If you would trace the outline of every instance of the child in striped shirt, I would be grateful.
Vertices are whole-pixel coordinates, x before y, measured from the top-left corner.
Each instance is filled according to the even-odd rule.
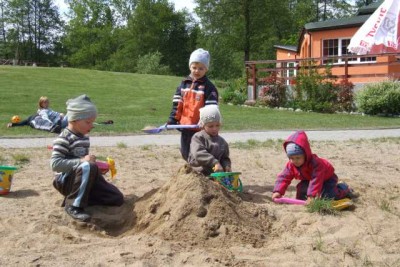
[[[91,217],[83,208],[93,205],[102,205],[119,206],[123,204],[124,200],[123,194],[113,185],[105,180],[96,164],[96,156],[89,153],[90,142],[88,135],[92,128],[97,115],[97,110],[95,106],[86,95],[82,95],[76,98],[68,100],[67,107],[68,126],[60,134],[53,144],[53,150],[51,158],[51,169],[57,173],[53,182],[54,187],[65,197],[64,202],[66,212],[74,219],[85,222],[90,221]]]

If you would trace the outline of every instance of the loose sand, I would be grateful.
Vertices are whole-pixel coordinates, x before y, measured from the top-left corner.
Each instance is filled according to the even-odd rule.
[[[15,174],[11,193],[0,197],[0,266],[238,266],[400,266],[400,194],[399,190],[400,166],[400,138],[384,140],[338,141],[311,141],[313,152],[331,161],[340,179],[346,182],[360,194],[354,211],[342,211],[338,216],[309,213],[303,206],[279,205],[272,202],[270,197],[276,175],[284,166],[286,159],[280,142],[273,141],[262,143],[247,142],[231,144],[231,155],[234,171],[242,171],[241,179],[244,185],[244,193],[232,193],[211,181],[195,174],[185,167],[177,146],[110,147],[105,148],[97,147],[91,149],[92,154],[103,157],[110,156],[115,159],[118,172],[115,183],[125,195],[125,204],[120,207],[92,207],[88,209],[93,218],[91,223],[78,223],[72,220],[60,206],[63,197],[52,187],[52,173],[49,166],[50,151],[45,148],[15,149],[2,149],[0,160],[4,164],[15,164],[15,159],[29,159]],[[294,197],[296,181],[289,188],[287,196]]]

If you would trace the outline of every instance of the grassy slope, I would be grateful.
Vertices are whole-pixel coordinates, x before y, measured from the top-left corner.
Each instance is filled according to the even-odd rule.
[[[41,68],[0,66],[0,136],[37,135],[45,136],[49,133],[33,130],[29,127],[16,127],[8,130],[5,126],[11,116],[17,114],[24,118],[36,111],[38,98],[43,95],[48,96],[51,101],[51,108],[58,111],[65,112],[65,104],[66,100],[84,93],[90,96],[99,109],[98,122],[110,119],[114,120],[115,124],[111,126],[98,126],[92,134],[121,134],[138,133],[145,125],[160,125],[166,121],[170,111],[172,96],[181,79],[180,77],[130,74],[66,68]],[[400,126],[400,118],[387,118],[332,114],[321,114],[313,113],[282,111],[260,108],[248,108],[220,104],[224,120],[224,130],[265,130],[288,129],[318,129],[396,127]]]

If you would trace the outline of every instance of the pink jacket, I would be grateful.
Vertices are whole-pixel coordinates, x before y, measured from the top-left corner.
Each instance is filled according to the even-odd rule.
[[[288,137],[283,145],[286,154],[286,147],[289,142],[297,143],[305,152],[306,159],[304,164],[298,168],[288,161],[283,171],[279,173],[274,187],[273,192],[278,192],[282,195],[284,195],[288,186],[290,185],[293,179],[302,180],[308,180],[310,181],[307,192],[307,196],[312,197],[320,196],[324,182],[329,179],[334,175],[334,168],[326,159],[320,158],[316,155],[312,153],[307,135],[304,131],[298,131]]]

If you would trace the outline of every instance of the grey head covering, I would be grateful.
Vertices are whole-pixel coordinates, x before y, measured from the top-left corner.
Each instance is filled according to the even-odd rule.
[[[198,49],[192,52],[191,56],[190,54],[189,65],[189,69],[191,65],[191,64],[195,62],[204,64],[208,71],[210,62],[210,56],[209,52],[201,48]]]
[[[68,122],[91,118],[97,116],[97,109],[95,105],[93,104],[88,96],[85,94],[72,99],[70,99],[66,102],[67,106],[67,112],[66,116],[68,117]]]
[[[200,117],[199,124],[202,128],[206,123],[213,122],[222,122],[222,118],[218,105],[207,105],[200,109]]]

